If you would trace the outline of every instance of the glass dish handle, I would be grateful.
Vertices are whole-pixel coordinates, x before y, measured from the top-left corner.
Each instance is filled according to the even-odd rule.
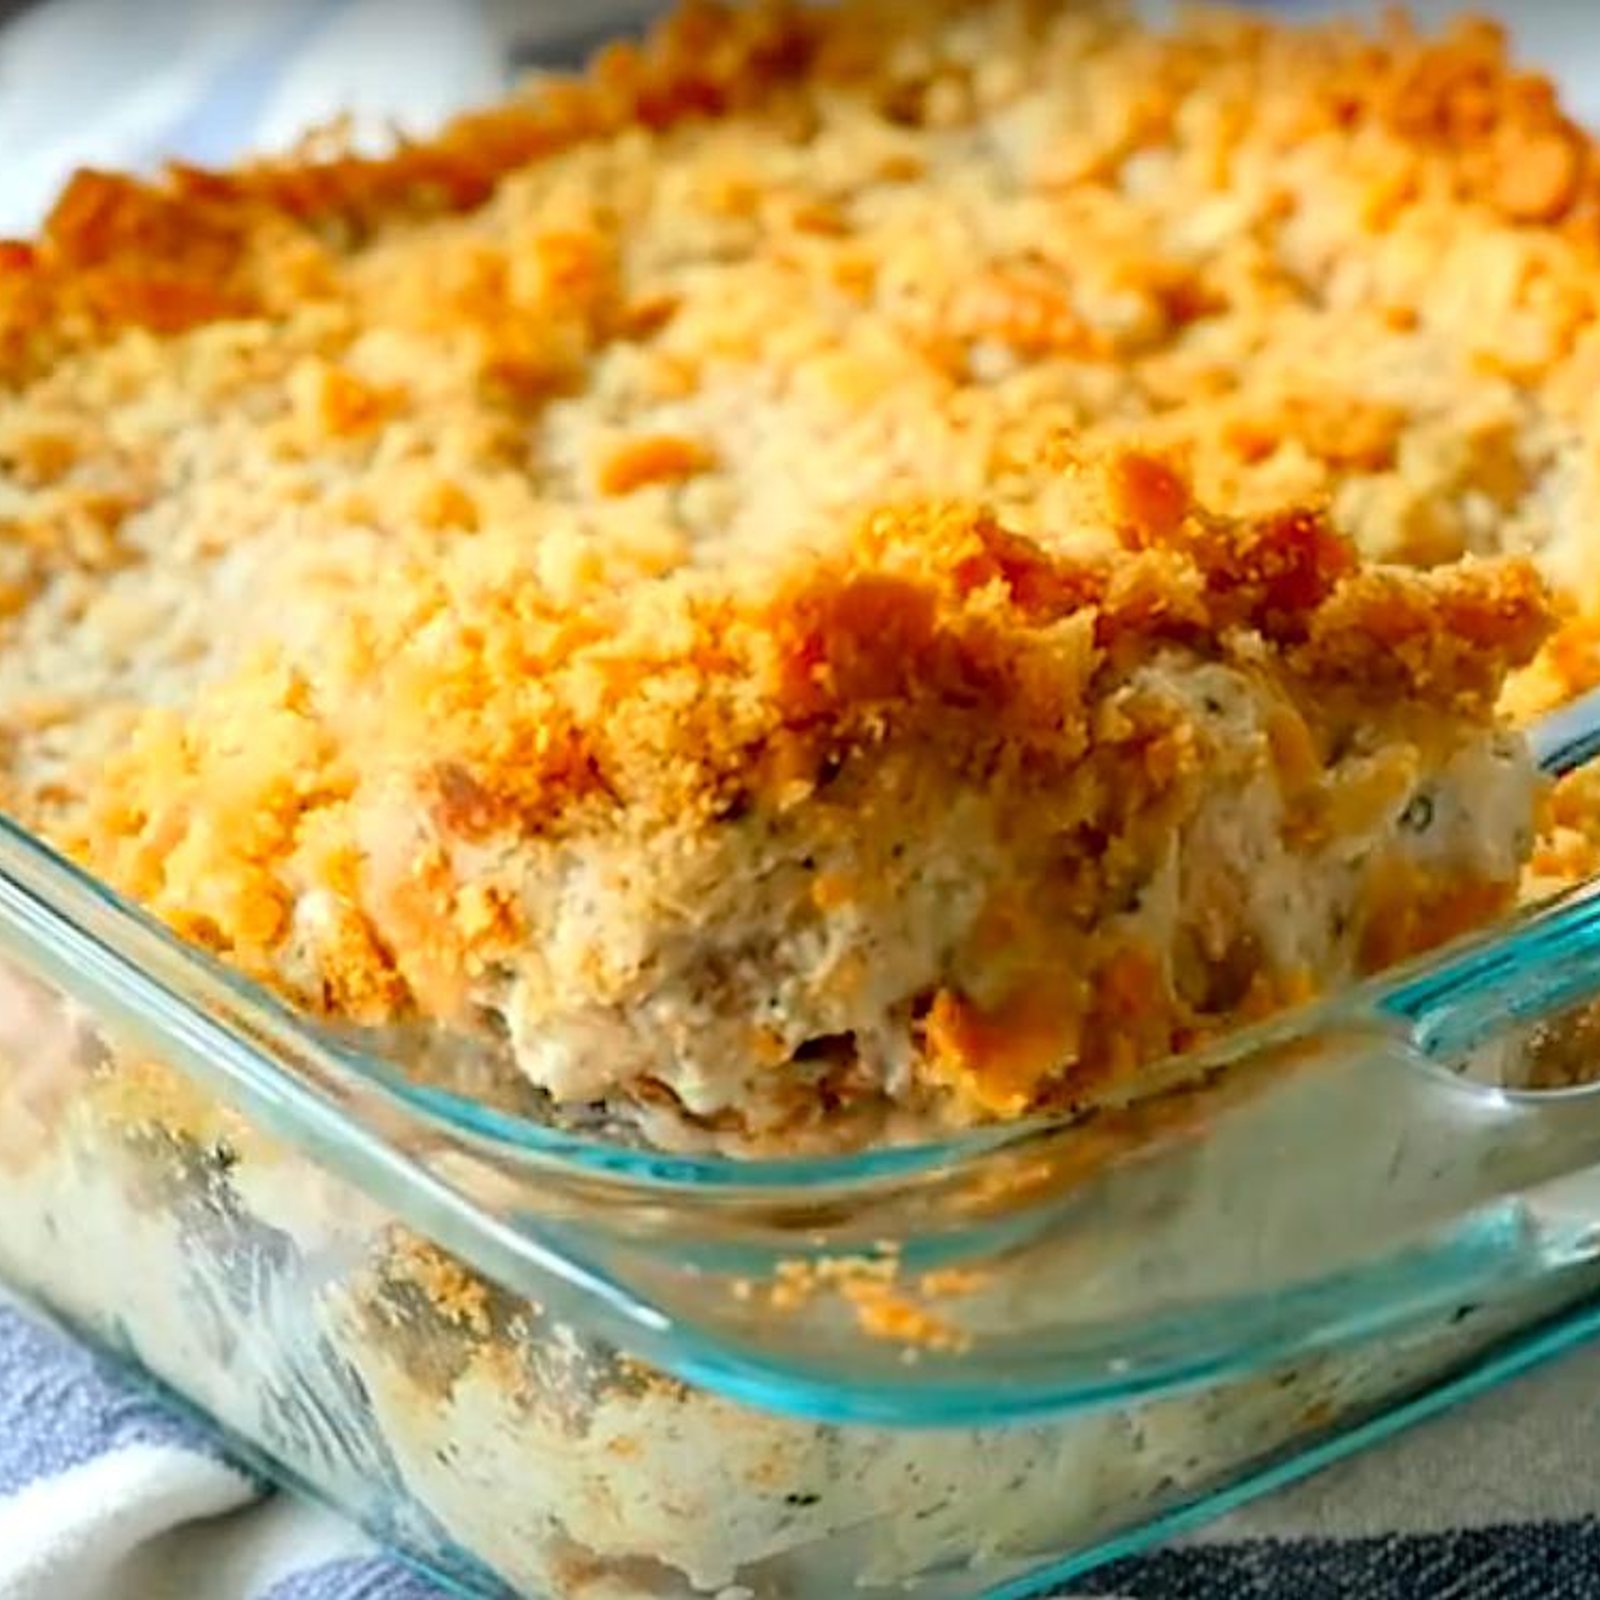
[[[1600,883],[1530,916],[1509,936],[1467,942],[1444,957],[1253,1032],[1175,1069],[1167,1092],[1066,1125],[1034,1129],[872,1209],[881,1244],[853,1258],[836,1237],[792,1252],[786,1265],[759,1258],[774,1247],[753,1204],[730,1220],[704,1215],[694,1245],[582,1226],[568,1234],[568,1248],[670,1317],[690,1345],[771,1375],[758,1389],[765,1403],[858,1418],[947,1420],[1104,1404],[1307,1355],[1524,1292],[1555,1292],[1600,1258],[1600,1086],[1534,1088],[1542,1074],[1600,1072]]]

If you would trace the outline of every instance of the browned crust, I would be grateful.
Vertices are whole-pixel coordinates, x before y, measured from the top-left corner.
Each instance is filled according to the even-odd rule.
[[[616,46],[581,80],[551,85],[378,161],[324,153],[217,174],[177,168],[156,184],[86,173],[67,190],[38,241],[0,250],[0,381],[41,390],[141,329],[178,363],[189,332],[255,318],[288,369],[317,357],[269,440],[281,460],[363,461],[395,419],[437,421],[414,393],[344,366],[351,329],[374,325],[475,354],[467,389],[440,403],[474,440],[463,473],[407,481],[382,584],[352,598],[344,632],[311,677],[278,650],[245,663],[179,714],[153,713],[51,820],[56,837],[191,938],[277,982],[299,895],[314,884],[338,907],[322,948],[324,1005],[357,1018],[444,1002],[527,936],[514,887],[458,882],[453,846],[718,825],[803,804],[857,756],[908,751],[942,782],[1050,798],[1097,744],[1116,745],[1117,783],[1159,795],[1192,758],[1179,729],[1101,724],[1103,685],[1167,644],[1231,659],[1249,645],[1294,701],[1487,720],[1506,674],[1537,651],[1549,621],[1538,581],[1526,562],[1462,563],[1426,575],[1363,567],[1317,493],[1223,516],[1194,503],[1183,448],[1249,464],[1289,444],[1337,474],[1387,471],[1406,421],[1396,405],[1319,390],[1233,396],[1221,376],[1079,313],[1064,265],[1029,252],[933,275],[927,302],[880,318],[898,341],[880,367],[851,350],[825,376],[849,403],[903,383],[950,405],[984,345],[1014,358],[1140,370],[1158,438],[1163,384],[1194,408],[1171,459],[1144,448],[1078,449],[1071,424],[1024,409],[998,419],[993,471],[1074,486],[1073,511],[1025,533],[973,500],[866,502],[804,550],[695,563],[669,553],[647,583],[632,560],[576,603],[534,573],[520,528],[499,525],[487,506],[491,466],[522,470],[525,426],[551,398],[582,393],[600,346],[646,345],[658,394],[689,394],[714,359],[766,360],[759,333],[733,316],[696,346],[669,341],[679,304],[671,292],[629,293],[618,220],[538,216],[508,241],[442,234],[440,220],[490,211],[510,177],[635,133],[713,130],[726,119],[814,118],[822,94],[852,94],[906,128],[963,115],[966,67],[921,48],[967,8],[858,0],[840,8],[688,6],[642,47]],[[1378,39],[1347,26],[1294,31],[1219,12],[1158,40],[1121,28],[1115,128],[1032,177],[1040,191],[1094,189],[1139,148],[1158,145],[1203,82],[1219,190],[1248,126],[1258,154],[1330,139],[1348,152],[1372,238],[1413,205],[1469,236],[1506,230],[1546,245],[1540,303],[1568,347],[1593,313],[1600,186],[1592,147],[1483,23],[1425,40],[1396,22]],[[55,573],[107,571],[123,558],[118,533],[155,491],[103,441],[52,426],[47,408],[3,448],[41,498],[6,531],[31,557],[0,605],[20,609]],[[979,1085],[991,1111],[1015,1109],[1083,1020],[1043,1008],[985,1011],[952,991],[934,995],[923,1027],[934,1072]],[[861,298],[888,265],[853,247],[838,206],[712,163],[698,201],[722,219],[761,219],[760,268],[804,260],[830,295]],[[1169,335],[1239,296],[1242,322],[1271,319],[1298,295],[1285,261],[1238,285],[1117,244],[1116,285],[1144,296]],[[580,463],[573,493],[617,503],[685,490],[724,464],[706,439],[655,428],[611,439]],[[1097,951],[1088,1017],[1105,1050],[1137,1053],[1149,973],[1138,950]],[[1412,885],[1378,960],[1419,942],[1418,907],[1450,927],[1499,905],[1505,885]],[[376,895],[364,862],[363,817],[395,798],[421,821],[416,851]],[[1284,769],[1315,773],[1326,754],[1291,710],[1275,740]],[[790,284],[755,274],[755,324]],[[881,170],[914,184],[916,153],[892,148]],[[1291,976],[1242,1002],[1259,1010],[1293,997]],[[343,332],[323,351],[305,326],[324,310]],[[1429,309],[1400,299],[1384,315],[1411,328]],[[116,487],[63,483],[86,460]],[[1024,30],[1056,9],[1017,0]]]
[[[603,137],[635,124],[658,130],[686,117],[731,115],[807,67],[819,28],[817,18],[779,0],[749,8],[694,2],[673,15],[642,45],[620,42],[601,53],[584,77],[560,80],[502,107],[461,116],[436,137],[372,159],[337,153],[214,172],[176,164],[154,183],[101,171],[81,171],[60,196],[37,241],[0,243],[0,372],[15,379],[36,373],[62,354],[136,327],[167,335],[221,319],[267,315],[329,290],[329,268],[341,252],[387,225],[470,209],[484,203],[504,175],[586,139]]]
[[[372,159],[334,152],[221,172],[174,165],[154,183],[94,170],[80,173],[61,196],[37,241],[0,243],[0,370],[15,379],[38,371],[62,353],[137,326],[168,334],[219,319],[263,315],[328,288],[329,268],[340,253],[388,225],[481,206],[505,175],[578,143],[637,125],[659,130],[683,119],[735,115],[789,80],[851,82],[876,74],[884,96],[905,95],[917,88],[890,69],[887,39],[928,25],[927,10],[879,0],[815,11],[781,0],[740,7],[689,0],[641,45],[619,42],[604,51],[584,76],[554,81],[505,106],[460,117],[436,137]],[[1370,126],[1391,135],[1412,162],[1389,167],[1390,204],[1431,187],[1517,223],[1556,229],[1591,259],[1600,233],[1600,168],[1594,141],[1562,111],[1548,78],[1513,66],[1502,28],[1482,18],[1461,19],[1442,37],[1421,36],[1395,14],[1381,40],[1348,25],[1293,31],[1218,11],[1207,24],[1161,52],[1141,119],[1160,122],[1197,74],[1220,70],[1275,85],[1274,105],[1296,108],[1287,137]],[[1059,342],[1036,295],[1015,285],[1001,290],[1038,339]]]
[[[1506,671],[1530,659],[1549,625],[1542,585],[1524,561],[1469,563],[1424,574],[1359,569],[1349,543],[1307,512],[1232,524],[1194,509],[1121,528],[1133,548],[1099,558],[1068,555],[1007,531],[979,507],[946,505],[881,511],[863,519],[834,553],[744,594],[711,579],[664,587],[618,631],[572,626],[530,635],[527,593],[513,584],[479,594],[440,643],[414,649],[417,585],[364,613],[371,636],[345,659],[349,682],[321,685],[327,716],[301,679],[269,659],[200,702],[181,727],[159,718],[101,772],[76,850],[128,893],[166,909],[184,931],[267,975],[289,926],[291,861],[352,902],[361,901],[359,817],[384,782],[401,781],[442,839],[525,840],[610,829],[633,833],[797,806],[857,753],[909,748],[947,783],[999,785],[1046,809],[1103,732],[1095,723],[1106,677],[1170,644],[1226,655],[1230,638],[1255,637],[1274,652],[1274,670],[1307,705],[1350,695],[1376,719],[1396,707],[1487,719]],[[466,975],[514,947],[523,933],[513,899],[461,888],[436,846],[385,896],[385,932],[408,968]],[[384,1010],[395,981],[393,958],[354,920],[329,970],[339,1008]],[[1122,729],[1123,781],[1160,793],[1183,768],[1182,729]],[[1169,471],[1143,458],[1119,458],[1112,480]],[[343,725],[338,712],[360,698],[361,720]]]

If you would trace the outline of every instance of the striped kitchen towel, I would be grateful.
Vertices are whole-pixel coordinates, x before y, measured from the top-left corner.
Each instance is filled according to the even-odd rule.
[[[0,0],[0,181],[0,236],[31,231],[67,172],[81,164],[145,167],[170,154],[204,162],[288,143],[304,126],[348,111],[361,139],[428,124],[499,91],[522,64],[581,53],[601,28],[649,0],[64,0]],[[1084,1579],[1076,1593],[1150,1600],[1600,1600],[1600,1350],[1590,1348],[1169,1546]],[[0,1302],[0,1600],[428,1600],[441,1594],[330,1513],[269,1493],[204,1426],[168,1410],[113,1366],[9,1303]],[[1600,10],[1567,0],[1505,0],[1528,54],[1561,72],[1574,107],[1600,122]],[[1321,0],[1283,0],[1298,13],[1333,9]]]
[[[1600,1348],[1587,1348],[1154,1552],[1105,1568],[1071,1586],[1073,1596],[1126,1600],[1596,1600],[1600,1595]],[[267,1492],[203,1425],[172,1411],[111,1364],[26,1312],[0,1300],[0,1600],[449,1600],[445,1591],[374,1548],[358,1531],[327,1511]]]

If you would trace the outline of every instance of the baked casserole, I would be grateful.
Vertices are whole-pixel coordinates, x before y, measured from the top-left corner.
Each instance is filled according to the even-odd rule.
[[[9,810],[188,938],[327,1017],[487,1031],[552,1107],[605,1107],[659,1139],[757,1150],[860,1143],[1076,1103],[1164,1055],[1485,920],[1509,904],[1534,837],[1536,782],[1497,702],[1548,631],[1541,576],[1579,602],[1592,582],[1595,198],[1590,147],[1484,24],[1435,40],[1205,14],[1155,33],[1112,4],[885,4],[686,8],[652,39],[378,161],[328,153],[226,173],[78,177],[35,242],[6,246],[0,283],[4,759]],[[1571,629],[1515,691],[1535,706],[1584,645]]]

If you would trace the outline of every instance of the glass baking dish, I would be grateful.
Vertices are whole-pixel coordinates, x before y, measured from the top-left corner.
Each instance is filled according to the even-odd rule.
[[[1333,1455],[1589,1331],[1600,1286],[1600,1091],[1578,1086],[1593,1053],[1600,982],[1600,884],[1581,888],[1501,929],[1164,1069],[1136,1104],[852,1157],[759,1163],[647,1153],[523,1120],[418,1084],[350,1036],[325,1033],[207,961],[15,828],[0,827],[0,1276],[214,1417],[281,1477],[326,1497],[427,1568],[470,1593],[570,1597],[1018,1596]]]

